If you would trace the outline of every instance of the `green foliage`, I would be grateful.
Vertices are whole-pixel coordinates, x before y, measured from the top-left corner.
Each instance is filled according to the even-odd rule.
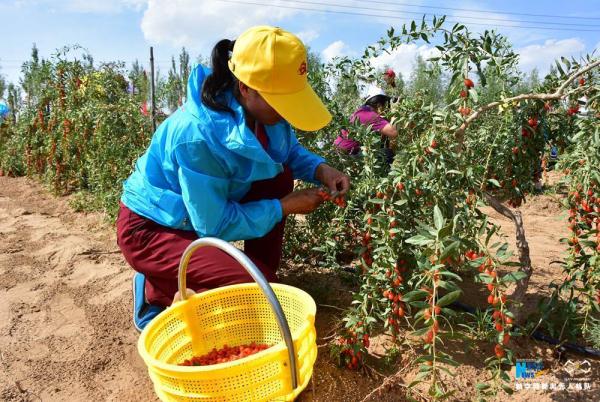
[[[499,228],[489,222],[481,207],[492,197],[508,200],[509,206],[519,206],[533,188],[548,142],[560,147],[561,167],[568,174],[570,221],[573,236],[564,240],[572,247],[564,263],[565,280],[554,285],[554,295],[542,308],[543,317],[561,316],[563,325],[552,333],[561,338],[584,336],[595,339],[599,306],[598,207],[600,200],[600,136],[598,121],[598,69],[588,71],[582,84],[570,77],[582,67],[578,61],[563,59],[541,83],[534,72],[527,78],[517,70],[517,57],[507,39],[491,30],[475,35],[460,23],[446,28],[444,18],[425,19],[391,30],[358,59],[341,58],[325,65],[315,54],[309,53],[309,81],[334,115],[332,123],[316,133],[297,133],[301,143],[350,175],[353,185],[346,204],[328,203],[306,217],[288,217],[286,227],[285,259],[337,269],[357,285],[332,352],[341,364],[356,369],[369,346],[369,336],[378,331],[388,331],[396,341],[402,326],[409,328],[410,336],[402,342],[421,344],[425,353],[417,359],[421,369],[413,385],[428,380],[430,397],[437,399],[451,398],[452,393],[440,381],[441,371],[450,373],[456,363],[445,349],[444,340],[454,338],[459,330],[493,343],[494,354],[485,362],[491,373],[489,382],[476,385],[480,398],[489,398],[503,390],[509,393],[507,367],[511,365],[512,301],[506,298],[506,288],[526,275],[518,270],[501,276],[497,267],[514,265],[506,243],[489,244]],[[148,80],[138,62],[127,72],[119,62],[96,67],[88,54],[75,58],[68,48],[59,51],[50,61],[40,60],[35,46],[30,61],[24,64],[22,87],[28,102],[21,106],[17,87],[8,88],[8,102],[20,113],[0,126],[0,168],[4,174],[37,176],[59,193],[75,193],[74,206],[83,209],[101,209],[114,216],[122,183],[151,138],[151,119],[140,112],[140,104],[148,99]],[[348,118],[361,103],[361,85],[374,82],[401,97],[385,114],[401,134],[392,145],[395,152],[393,163],[387,164],[380,136],[365,126],[349,124]],[[394,88],[369,61],[385,52],[393,51],[403,43],[434,42],[439,55],[426,61],[418,58],[416,71],[407,84],[397,75]],[[174,57],[166,79],[158,80],[159,108],[176,109],[183,100],[190,58],[183,48],[178,65]],[[487,290],[489,306],[471,326],[459,317],[452,304],[462,296],[461,281],[470,277]],[[348,156],[331,145],[343,127],[362,145],[358,156]],[[538,99],[506,100],[523,92],[539,91],[549,94],[563,87],[565,103]],[[580,96],[587,95],[590,114],[585,118],[572,111]],[[137,90],[128,93],[126,75]]]
[[[163,107],[169,110],[170,113],[174,112],[179,106],[181,106],[186,97],[187,83],[190,72],[190,62],[189,54],[184,47],[179,56],[178,63],[177,64],[174,56],[171,60],[171,66],[165,80],[157,80],[157,95],[160,100],[157,104],[158,107]]]
[[[407,88],[408,93],[416,95],[423,99],[425,104],[433,104],[437,106],[442,106],[444,98],[443,95],[444,89],[442,79],[442,72],[439,66],[433,65],[424,61],[422,57],[418,55],[415,60],[412,73]]]
[[[0,99],[4,99],[4,95],[7,89],[7,84],[5,79],[3,75],[0,74]]]
[[[116,214],[123,180],[130,174],[133,160],[143,152],[150,138],[150,120],[139,112],[139,98],[128,93],[123,66],[118,64],[106,64],[96,69],[88,62],[89,58],[68,60],[70,49],[64,49],[55,55],[51,61],[39,61],[34,50],[31,62],[26,63],[26,89],[29,99],[28,104],[21,108],[18,120],[7,121],[0,129],[0,168],[5,174],[18,175],[25,174],[38,177],[48,184],[55,192],[62,194],[78,192],[96,209],[105,210],[111,217]]]

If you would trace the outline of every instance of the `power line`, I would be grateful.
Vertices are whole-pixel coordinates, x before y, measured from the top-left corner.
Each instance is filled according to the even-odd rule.
[[[221,2],[242,4],[245,5],[252,5],[283,8],[301,10],[305,11],[327,13],[351,15],[374,17],[393,19],[406,19],[405,17],[376,14],[352,12],[348,11],[328,10],[294,6],[278,5],[263,3],[245,1],[231,0],[216,0]],[[512,25],[494,24],[493,26],[513,28],[534,29],[539,29],[557,31],[584,32],[600,32],[600,30],[582,29],[576,29],[558,28],[534,26]],[[469,22],[470,25],[489,26],[492,24]],[[461,21],[456,21],[446,20],[447,22],[454,23],[465,23]]]
[[[298,0],[291,0],[295,3],[308,4],[343,8],[358,9],[362,9],[371,11],[392,12],[403,14],[422,15],[424,14],[421,12],[399,10],[359,6],[355,6],[343,4],[330,3],[323,1],[318,2],[314,1]],[[513,23],[522,23],[545,24],[572,26],[572,25],[579,26],[584,26],[600,28],[600,25],[596,24],[565,23],[550,21],[513,20],[508,20],[500,18],[480,17],[453,15],[453,18],[481,20],[484,18],[488,21],[497,21]],[[382,2],[380,3],[391,4],[388,2]],[[372,0],[371,3],[375,3]]]
[[[391,5],[400,5],[420,8],[437,9],[441,9],[457,11],[466,11],[475,13],[498,14],[503,14],[536,17],[561,18],[570,19],[575,19],[600,20],[600,17],[590,17],[568,16],[541,14],[520,13],[503,11],[483,10],[474,10],[461,8],[447,7],[437,6],[415,5],[405,3],[385,1],[381,1],[369,0],[370,3],[386,4]]]

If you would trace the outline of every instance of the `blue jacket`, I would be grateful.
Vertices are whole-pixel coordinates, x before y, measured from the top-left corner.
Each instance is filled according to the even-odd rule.
[[[308,151],[299,144],[290,125],[284,121],[264,128],[270,141],[266,152],[252,131],[246,126],[243,109],[230,92],[226,97],[226,101],[236,114],[211,110],[199,101],[202,83],[211,70],[199,65],[194,68],[189,78],[186,103],[160,125],[154,134],[148,149],[137,161],[133,172],[123,185],[122,202],[134,212],[167,227],[186,230],[195,230],[200,237],[213,236],[229,241],[264,237],[282,218],[282,209],[279,199],[266,199],[240,204],[239,200],[247,193],[252,182],[272,178],[284,170],[282,164],[288,164],[295,178],[316,183],[315,172],[317,167],[324,159]]]

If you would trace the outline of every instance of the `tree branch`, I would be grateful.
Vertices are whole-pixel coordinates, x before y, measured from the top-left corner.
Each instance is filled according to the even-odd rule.
[[[454,135],[458,138],[462,138],[467,127],[483,113],[491,109],[511,102],[534,99],[546,101],[551,100],[558,100],[563,97],[565,88],[574,80],[579,76],[592,69],[600,65],[600,59],[580,69],[571,75],[554,93],[548,94],[523,94],[513,97],[490,103],[481,107],[468,117],[456,131]]]
[[[512,220],[515,225],[516,235],[516,241],[521,271],[525,273],[526,277],[516,283],[516,288],[510,298],[519,303],[523,302],[533,270],[531,263],[529,247],[525,234],[522,216],[519,211],[514,211],[503,205],[495,197],[486,192],[485,196],[486,200],[493,209],[505,217]],[[513,312],[515,318],[515,322],[519,322],[522,314],[520,309]]]

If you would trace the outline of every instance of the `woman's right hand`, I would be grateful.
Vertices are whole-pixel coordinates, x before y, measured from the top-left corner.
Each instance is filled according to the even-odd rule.
[[[285,216],[292,214],[307,214],[312,212],[321,205],[324,201],[323,197],[319,193],[319,188],[310,188],[312,189],[297,190],[287,195],[280,200],[282,208],[283,214]]]

